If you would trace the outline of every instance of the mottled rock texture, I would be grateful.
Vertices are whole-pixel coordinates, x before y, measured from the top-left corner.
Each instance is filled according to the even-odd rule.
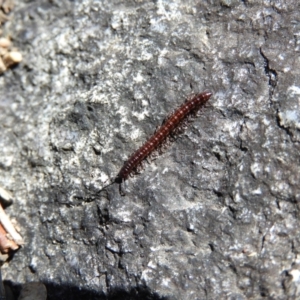
[[[100,1],[24,1],[18,0],[11,19],[4,27],[24,57],[23,63],[0,76],[0,185],[14,193],[15,202],[6,212],[19,221],[26,244],[2,270],[4,278],[17,286],[30,281],[43,282],[47,287],[49,299],[237,299],[295,299],[300,297],[299,217],[300,141],[300,6],[298,0],[280,1],[255,0],[243,1],[129,1],[106,0]],[[126,158],[144,142],[167,115],[182,103],[187,95],[207,89],[214,93],[208,104],[181,137],[139,175],[129,179],[125,185],[126,195],[121,198],[116,183],[100,191],[118,172]]]

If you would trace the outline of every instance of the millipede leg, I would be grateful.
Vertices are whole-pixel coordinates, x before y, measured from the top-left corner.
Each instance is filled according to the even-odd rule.
[[[125,196],[125,194],[122,188],[122,181],[119,185],[119,192],[121,196]]]
[[[158,149],[154,149],[156,150],[153,150],[152,154],[151,152],[149,156],[150,162],[155,160],[159,155],[159,153]]]
[[[134,175],[142,174],[140,173],[143,171],[144,167],[143,166],[143,162],[142,162],[136,167]]]
[[[146,158],[145,160],[141,162],[139,166],[138,165],[137,170],[138,174],[140,174],[143,170],[144,172],[146,165],[146,160],[147,162]]]

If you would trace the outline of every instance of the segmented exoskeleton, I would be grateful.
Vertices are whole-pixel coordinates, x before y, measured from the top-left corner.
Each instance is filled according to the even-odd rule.
[[[161,126],[139,149],[134,152],[124,164],[114,181],[116,183],[120,183],[120,193],[123,194],[121,188],[121,183],[128,179],[129,175],[134,174],[144,159],[150,156],[152,152],[160,147],[168,137],[174,133],[179,126],[192,114],[194,114],[208,101],[212,94],[212,93],[207,91],[202,93],[197,94],[183,104],[173,113],[165,120]]]

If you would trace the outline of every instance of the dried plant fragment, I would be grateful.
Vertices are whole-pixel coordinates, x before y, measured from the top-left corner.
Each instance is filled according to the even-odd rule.
[[[13,9],[14,5],[14,1],[12,0],[0,0],[0,8],[7,14]]]
[[[5,65],[7,68],[12,66],[22,61],[22,54],[20,52],[14,51],[10,51],[12,52],[7,52],[3,57],[3,61]]]
[[[22,244],[23,246],[24,242],[22,238],[19,233],[18,233],[10,220],[3,210],[2,205],[0,205],[0,222],[1,224],[4,228],[6,232],[7,233],[9,234],[11,238],[16,244],[21,246]]]
[[[1,187],[0,188],[0,196],[1,200],[5,202],[5,204],[9,205],[10,204],[12,203],[13,199],[13,198],[12,194],[8,191]]]
[[[6,15],[0,10],[0,25],[4,23],[9,20],[9,17]]]
[[[6,254],[7,253],[11,250],[16,250],[19,248],[18,244],[16,244],[13,240],[9,239],[9,237],[6,231],[3,227],[1,223],[0,225],[0,250],[2,254]]]
[[[22,61],[22,54],[17,50],[12,48],[12,44],[9,38],[0,37],[0,74],[5,72],[8,68]],[[0,0],[0,25],[9,20],[10,19],[7,15],[12,9],[14,5],[14,4],[13,0]],[[0,34],[2,34],[1,27],[0,29]]]
[[[0,205],[0,263],[6,261],[9,257],[10,252],[17,250],[20,246],[24,244],[24,242],[22,238],[18,232],[19,230],[17,226],[14,226],[12,222],[5,213],[1,204]],[[12,194],[8,191],[0,187],[0,197],[1,201],[7,204],[11,204],[13,200]]]

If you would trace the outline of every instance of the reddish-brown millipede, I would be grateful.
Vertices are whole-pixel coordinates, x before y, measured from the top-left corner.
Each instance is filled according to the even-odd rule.
[[[137,150],[131,155],[119,172],[114,181],[116,183],[120,184],[120,193],[123,194],[121,188],[121,184],[132,174],[136,173],[137,169],[141,164],[143,160],[151,155],[151,153],[164,143],[172,133],[174,133],[179,126],[192,114],[194,114],[208,101],[212,94],[212,93],[207,91],[202,93],[197,94],[183,104],[173,113],[167,118],[159,129]]]

